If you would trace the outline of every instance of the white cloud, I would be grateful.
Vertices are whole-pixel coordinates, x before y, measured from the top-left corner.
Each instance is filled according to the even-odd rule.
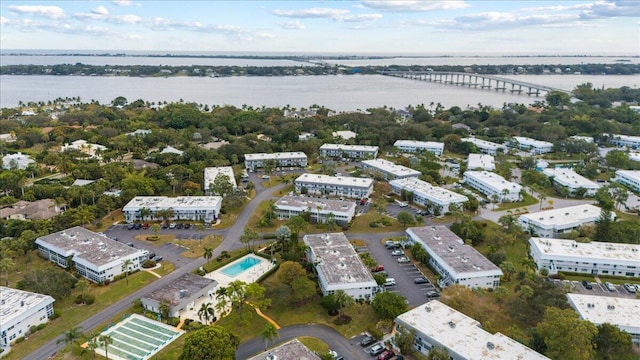
[[[103,6],[102,5],[92,10],[92,13],[100,15],[105,15],[105,16],[109,14],[108,10]]]
[[[306,28],[305,25],[296,20],[297,21],[285,22],[279,22],[278,24],[281,28],[285,29],[298,30],[302,30]]]
[[[130,24],[143,23],[144,19],[136,15],[116,15],[112,16],[108,16],[105,20],[112,23],[121,24],[125,23]]]
[[[425,12],[441,10],[449,10],[462,9],[471,6],[465,2],[460,0],[452,0],[444,1],[440,0],[428,1],[421,0],[413,1],[391,0],[386,1],[378,0],[362,0],[362,5],[366,7],[384,11],[395,12]]]
[[[11,23],[11,20],[3,16],[0,16],[0,25],[6,25]]]
[[[382,18],[382,14],[361,14],[357,15],[347,15],[334,19],[338,21],[351,22],[358,22],[373,21],[378,20]]]
[[[133,3],[129,0],[112,0],[112,2],[114,5],[124,7],[133,5],[131,4]]]
[[[294,10],[281,10],[277,9],[272,11],[274,15],[282,17],[297,18],[329,18],[333,19],[337,17],[342,16],[349,14],[348,10],[337,9],[327,8],[308,8],[310,9]]]
[[[28,14],[41,16],[52,19],[60,19],[65,17],[64,11],[60,7],[56,6],[44,6],[38,5],[34,6],[28,5],[21,5],[19,6],[15,5],[11,5],[7,7],[14,12],[21,14]]]

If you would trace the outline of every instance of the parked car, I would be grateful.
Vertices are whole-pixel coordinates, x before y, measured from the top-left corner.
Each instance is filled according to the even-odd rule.
[[[393,250],[391,253],[392,256],[400,256],[404,255],[404,252],[402,250],[398,249],[397,250]]]
[[[396,280],[393,278],[387,278],[385,281],[384,286],[395,286],[396,284]]]
[[[584,281],[583,279],[582,284],[585,288],[586,289],[590,290],[594,288],[593,287],[591,283],[585,280]]]
[[[169,226],[169,224],[165,222],[165,224],[164,222],[161,226],[162,229],[167,229]]]
[[[185,224],[179,223],[178,223],[175,228],[178,229],[183,229],[184,225]]]
[[[134,243],[132,242],[128,242],[126,245],[130,247],[134,247]]]
[[[163,259],[163,257],[161,256],[156,256],[151,259],[156,262],[157,264],[157,262],[161,262]]]
[[[397,242],[393,241],[386,241],[385,244],[385,248],[390,249],[396,249],[400,248],[401,245]]]
[[[372,347],[371,347],[369,351],[370,355],[375,356],[379,355],[381,353],[385,350],[385,347],[381,344],[377,344]]]
[[[138,230],[142,228],[142,225],[138,223],[134,225],[134,229]]]
[[[142,223],[142,229],[145,230],[149,228],[149,224],[148,223],[144,223],[143,225]]]
[[[385,350],[380,354],[378,355],[377,359],[380,360],[388,360],[392,358],[396,354],[391,350]]]
[[[406,256],[402,256],[397,259],[398,264],[399,263],[409,263],[410,261]]]
[[[174,229],[176,228],[176,224],[174,223],[170,223],[169,225],[169,229]]]
[[[368,335],[361,340],[360,344],[364,347],[368,346],[376,342],[376,338]]]
[[[439,297],[440,295],[438,291],[436,290],[430,290],[425,293],[426,297],[430,299]]]
[[[633,285],[629,283],[625,283],[623,286],[625,289],[626,290],[631,293],[636,293],[636,287]]]
[[[134,227],[137,225],[133,224],[128,224],[127,227],[128,230],[132,230],[136,228]]]
[[[422,276],[415,278],[414,281],[415,284],[421,284],[430,283],[430,282],[426,277]]]
[[[616,289],[615,285],[609,282],[605,282],[605,287],[610,291],[616,291]]]
[[[149,253],[148,256],[149,259],[153,259],[156,255],[155,253]]]
[[[190,223],[186,223],[185,225],[184,223],[184,229],[190,229],[192,225]]]
[[[269,180],[270,178],[270,176],[268,175],[263,175],[262,174],[261,179],[265,180]]]
[[[371,269],[371,271],[375,273],[376,272],[384,271],[384,266],[382,265],[377,265],[377,266]]]

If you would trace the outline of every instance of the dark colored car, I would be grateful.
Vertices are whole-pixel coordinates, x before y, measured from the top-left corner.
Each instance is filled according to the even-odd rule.
[[[363,338],[360,343],[361,345],[361,346],[365,347],[370,345],[376,342],[376,340],[374,337],[370,336],[367,336]]]
[[[184,224],[184,229],[190,229],[192,225],[188,223]]]
[[[426,277],[422,276],[415,278],[414,281],[415,284],[421,284],[430,283],[428,279]]]
[[[167,229],[169,226],[169,224],[167,223],[163,223],[161,226],[162,229]]]
[[[148,258],[151,259],[152,259],[157,255],[154,253],[150,253],[149,255],[148,253]]]
[[[142,225],[138,223],[139,224],[135,224],[134,228],[137,230],[141,229],[142,227]]]
[[[429,298],[436,298],[440,296],[439,292],[435,290],[430,290],[425,293],[425,295]]]
[[[385,350],[380,354],[378,355],[377,359],[380,360],[388,360],[392,358],[396,354],[391,350]]]
[[[135,224],[128,224],[127,227],[128,230],[132,230],[135,229]]]
[[[585,288],[585,289],[589,289],[589,290],[593,289],[593,287],[591,283],[585,280],[584,281],[583,279],[582,284]]]
[[[183,229],[184,225],[185,224],[179,223],[176,225],[176,229]]]

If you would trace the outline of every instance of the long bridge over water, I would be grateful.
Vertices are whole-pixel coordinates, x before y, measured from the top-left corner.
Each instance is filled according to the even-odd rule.
[[[380,71],[380,75],[392,76],[416,80],[426,81],[461,86],[473,87],[483,89],[493,89],[497,91],[508,91],[512,93],[524,93],[531,96],[536,96],[553,91],[569,93],[565,90],[511,79],[490,75],[477,74],[460,72],[422,71]]]

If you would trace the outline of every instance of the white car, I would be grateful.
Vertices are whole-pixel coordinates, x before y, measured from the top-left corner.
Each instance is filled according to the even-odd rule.
[[[264,180],[269,180],[270,178],[270,176],[266,175],[262,175],[261,179],[262,178]]]
[[[409,263],[410,261],[406,256],[402,256],[397,259],[398,264],[399,263]]]
[[[392,256],[400,256],[404,255],[404,252],[402,250],[398,249],[397,250],[393,250],[391,253]]]
[[[609,282],[605,282],[605,287],[610,291],[616,291],[616,289],[615,285]]]

